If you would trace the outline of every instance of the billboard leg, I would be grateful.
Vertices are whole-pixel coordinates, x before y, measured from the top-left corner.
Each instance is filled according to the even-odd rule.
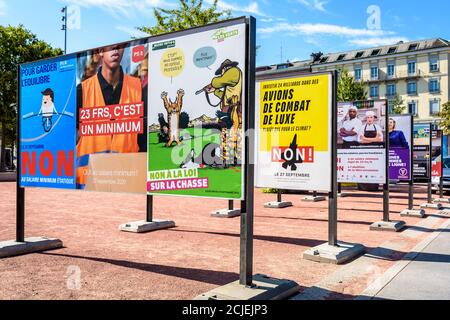
[[[422,204],[421,207],[423,209],[434,209],[439,210],[443,209],[443,207],[441,203],[433,203],[432,190],[432,186],[431,177],[428,182],[427,189],[427,203]]]
[[[291,207],[293,206],[292,202],[288,201],[282,201],[282,191],[283,190],[279,189],[277,191],[277,201],[273,201],[265,203],[264,206],[266,208],[271,208],[280,209],[284,208]]]
[[[408,187],[408,209],[401,212],[400,215],[406,217],[413,217],[424,218],[425,216],[425,210],[421,209],[417,210],[414,210],[414,198],[413,194],[414,189],[414,185],[413,181],[410,181]]]
[[[16,242],[24,242],[25,238],[25,189],[20,187],[19,188],[19,183],[17,183],[16,192]]]
[[[228,200],[228,209],[223,209],[214,211],[210,213],[211,218],[212,217],[223,218],[230,218],[237,217],[241,215],[241,210],[239,209],[234,209],[234,201],[232,200]]]
[[[53,238],[41,237],[31,237],[25,238],[25,189],[20,187],[19,186],[19,180],[17,180],[16,185],[16,241],[13,240],[0,242],[0,258],[15,256],[37,252],[51,250],[61,248],[63,245],[61,240]]]
[[[390,221],[389,202],[389,184],[383,184],[383,220],[374,223],[370,226],[370,230],[375,231],[390,231],[397,232],[405,227],[405,221]]]
[[[432,201],[435,203],[440,203],[449,204],[450,202],[450,198],[444,198],[443,183],[443,177],[440,177],[439,186],[439,198]]]
[[[16,99],[17,103],[16,132],[17,159],[16,174],[16,239],[14,240],[0,242],[0,258],[8,257],[37,252],[60,248],[63,246],[62,241],[54,238],[38,237],[31,237],[25,238],[25,189],[20,186],[21,178],[21,126],[20,79],[17,79],[17,95]],[[17,66],[17,73],[19,78],[20,78],[20,66]]]
[[[318,191],[313,191],[313,195],[311,196],[307,196],[302,199],[302,201],[307,202],[319,202],[327,200],[325,196],[319,196],[317,192]]]
[[[306,250],[303,254],[303,258],[309,260],[323,263],[340,264],[351,261],[360,255],[365,252],[365,247],[360,244],[352,244],[338,241],[337,236],[337,224],[338,220],[337,216],[338,202],[337,203],[339,185],[337,181],[336,167],[337,151],[336,139],[337,129],[337,103],[336,99],[337,81],[337,75],[335,71],[333,79],[334,81],[334,88],[332,116],[332,126],[331,130],[332,134],[331,141],[331,182],[332,180],[331,192],[329,192],[328,211],[328,242],[313,248]]]
[[[245,137],[245,164],[244,168],[245,183],[244,200],[241,204],[242,208],[240,231],[240,275],[239,280],[201,295],[196,298],[198,300],[278,300],[287,298],[297,293],[300,288],[298,284],[292,281],[276,279],[263,275],[258,274],[253,276],[253,231],[254,197],[254,163],[253,154],[254,140],[255,80],[254,76],[255,72],[256,20],[252,17],[246,18],[247,37],[247,54],[246,65],[248,66],[245,79],[247,88],[245,111],[246,114],[245,125],[246,132]]]
[[[127,223],[120,225],[119,228],[120,231],[136,233],[144,233],[164,229],[175,227],[175,221],[153,219],[153,195],[146,195],[146,219]]]

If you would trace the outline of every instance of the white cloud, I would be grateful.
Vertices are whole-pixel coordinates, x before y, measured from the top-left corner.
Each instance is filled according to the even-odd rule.
[[[370,37],[376,37],[385,36],[393,33],[391,32],[380,30],[359,29],[336,25],[316,23],[318,24],[314,24],[308,23],[302,24],[279,23],[273,26],[264,28],[258,28],[258,33],[263,34],[277,33],[281,32],[285,32],[291,35],[326,35],[333,36],[356,37],[363,37],[361,36]]]
[[[119,31],[121,31],[129,35],[130,37],[135,38],[140,38],[148,36],[146,33],[131,27],[125,26],[116,26],[115,29]]]
[[[372,38],[351,39],[347,42],[353,46],[366,47],[373,47],[389,45],[395,44],[401,41],[406,42],[410,41],[406,38],[402,37],[376,37]]]
[[[134,16],[138,12],[150,13],[152,8],[157,7],[171,7],[174,5],[164,0],[64,0],[67,4],[76,5],[87,8],[94,7],[98,7],[110,13],[116,17],[124,16],[129,17]]]
[[[312,0],[298,0],[298,2],[311,9],[317,10],[322,12],[326,12],[325,5],[330,1]]]
[[[248,3],[250,4],[244,5],[240,5],[220,0],[219,0],[217,4],[218,8],[224,10],[229,10],[233,12],[238,12],[251,14],[263,17],[269,17],[261,11],[259,7],[259,4],[255,1]],[[205,2],[209,4],[213,4],[214,0],[206,0]]]

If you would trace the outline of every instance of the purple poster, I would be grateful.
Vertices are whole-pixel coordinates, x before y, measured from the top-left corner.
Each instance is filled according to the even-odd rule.
[[[389,179],[397,181],[410,181],[412,177],[411,166],[411,153],[412,127],[411,129],[412,120],[410,115],[392,115],[389,119]]]
[[[411,179],[410,166],[410,148],[390,148],[389,155],[389,176],[391,180],[408,181]]]

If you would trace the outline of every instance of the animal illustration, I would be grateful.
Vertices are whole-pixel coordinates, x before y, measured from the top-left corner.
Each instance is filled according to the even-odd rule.
[[[174,141],[175,141],[177,145],[181,144],[179,136],[180,122],[180,115],[183,103],[183,97],[185,93],[183,89],[179,89],[177,92],[177,97],[174,103],[167,98],[168,94],[167,92],[162,92],[161,95],[164,104],[164,108],[165,108],[168,114],[167,120],[169,127],[168,126],[169,132],[169,139],[167,143],[166,142],[166,147],[171,147]]]
[[[297,170],[297,164],[303,163],[303,160],[299,154],[298,156],[297,149],[297,136],[295,133],[293,140],[290,145],[289,149],[288,149],[283,153],[282,158],[282,159],[286,161],[282,164],[283,169],[288,169],[286,168],[290,167],[292,172]],[[291,157],[288,158],[286,155],[286,151],[289,150],[291,151]]]
[[[181,163],[180,168],[185,169],[194,169],[203,168],[206,166],[217,168],[221,166],[223,161],[220,155],[220,145],[215,143],[210,143],[205,145],[200,155],[196,156],[194,149],[191,150],[185,160]]]

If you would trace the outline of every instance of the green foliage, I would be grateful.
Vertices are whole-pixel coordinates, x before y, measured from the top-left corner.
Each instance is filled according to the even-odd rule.
[[[390,102],[389,100],[390,109],[390,113],[395,114],[401,114],[405,112],[406,111],[406,107],[404,104],[404,102],[397,92],[395,96]]]
[[[0,169],[3,168],[4,158],[4,149],[6,145],[13,146],[15,138],[16,116],[17,71],[18,65],[23,63],[63,54],[62,50],[53,48],[47,43],[37,39],[37,37],[22,25],[16,27],[12,26],[0,26],[0,121],[3,139],[1,149],[2,158]]]
[[[274,193],[278,193],[278,189],[268,188],[263,188],[262,191],[263,193],[274,194]]]
[[[346,102],[366,100],[367,99],[367,95],[364,83],[355,81],[353,77],[351,77],[346,69],[340,69],[339,72],[337,95],[338,102]]]
[[[440,126],[446,135],[450,134],[450,101],[449,101],[442,105],[442,107],[441,111],[439,115],[441,118]]]
[[[215,0],[211,6],[204,9],[202,0],[179,0],[180,7],[176,9],[172,9],[154,8],[154,15],[156,19],[156,25],[150,27],[146,26],[138,27],[137,29],[150,35],[154,35],[188,29],[189,28],[200,26],[220,21],[229,18],[231,14],[230,10],[218,11],[217,4],[218,0]]]

